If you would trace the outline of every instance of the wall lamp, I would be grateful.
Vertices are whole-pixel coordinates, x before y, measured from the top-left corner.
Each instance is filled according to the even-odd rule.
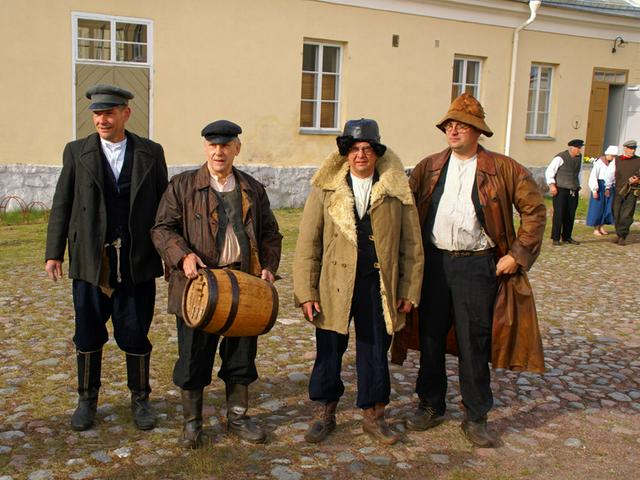
[[[618,48],[622,48],[625,46],[625,42],[621,36],[617,36],[614,40],[613,48],[612,49],[612,53],[616,53],[617,49]]]

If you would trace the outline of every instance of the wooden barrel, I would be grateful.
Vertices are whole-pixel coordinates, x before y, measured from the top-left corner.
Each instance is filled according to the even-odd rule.
[[[271,283],[241,271],[226,269],[201,269],[197,278],[188,280],[183,294],[182,303],[183,318],[189,327],[201,329],[209,333],[232,337],[261,335],[270,331],[274,324],[278,313],[279,303],[277,291]]]

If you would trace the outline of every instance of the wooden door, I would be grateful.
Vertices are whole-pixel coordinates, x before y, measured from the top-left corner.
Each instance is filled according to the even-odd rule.
[[[591,90],[587,129],[585,150],[584,155],[592,157],[602,155],[606,123],[609,92],[609,83],[593,81]]]

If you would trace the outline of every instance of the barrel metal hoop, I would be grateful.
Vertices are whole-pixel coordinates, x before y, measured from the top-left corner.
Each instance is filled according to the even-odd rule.
[[[275,323],[277,318],[279,307],[279,297],[277,291],[273,285],[269,284],[271,289],[272,297],[272,309],[270,319],[264,330],[262,331],[261,335],[267,333],[271,330]]]
[[[213,317],[215,310],[217,306],[218,298],[218,291],[217,280],[214,274],[208,269],[204,269],[200,270],[206,275],[209,287],[208,292],[208,298],[206,307],[203,315],[204,319],[203,323],[198,327],[203,330],[210,322]]]
[[[223,269],[229,278],[232,291],[232,302],[230,310],[226,321],[222,328],[215,332],[219,335],[224,335],[225,332],[230,329],[234,322],[237,313],[239,301],[239,296],[240,292],[239,285],[234,273],[228,269]]]

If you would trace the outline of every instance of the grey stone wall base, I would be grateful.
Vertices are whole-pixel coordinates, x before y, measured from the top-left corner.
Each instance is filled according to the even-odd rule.
[[[237,167],[253,176],[265,185],[273,208],[298,208],[303,206],[310,188],[310,180],[318,167],[275,167],[264,165],[240,165]],[[40,202],[50,208],[61,167],[29,164],[12,164],[8,165],[0,165],[0,200],[8,195],[17,196],[23,199],[26,204],[33,202]],[[543,178],[545,167],[530,167],[532,174],[543,192],[549,191]],[[170,177],[183,171],[200,168],[198,164],[185,166],[169,166],[169,173]],[[588,189],[586,183],[590,170],[590,165],[583,169],[583,184],[582,197],[588,197]],[[10,202],[6,209],[18,209],[18,202]]]

